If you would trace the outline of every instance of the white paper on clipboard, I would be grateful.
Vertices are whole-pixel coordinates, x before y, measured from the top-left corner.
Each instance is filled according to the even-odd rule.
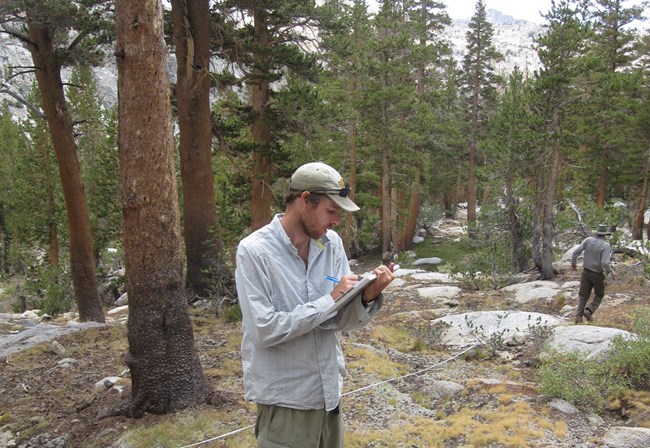
[[[355,287],[349,290],[340,297],[330,308],[326,313],[327,315],[331,315],[346,307],[350,303],[361,294],[362,294],[364,290],[371,282],[378,277],[373,273],[362,275]]]

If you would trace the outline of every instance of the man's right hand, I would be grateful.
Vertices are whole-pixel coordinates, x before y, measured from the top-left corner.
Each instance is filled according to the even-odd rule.
[[[344,293],[353,288],[358,282],[358,275],[348,275],[342,277],[339,282],[330,294],[336,302]]]

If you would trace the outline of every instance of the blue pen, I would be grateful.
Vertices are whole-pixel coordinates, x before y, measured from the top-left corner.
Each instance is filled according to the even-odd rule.
[[[330,276],[325,276],[325,279],[330,281],[336,284],[337,283],[341,282],[340,281],[338,278]]]

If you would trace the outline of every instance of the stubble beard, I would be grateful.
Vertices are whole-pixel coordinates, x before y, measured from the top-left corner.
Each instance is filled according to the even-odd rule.
[[[320,231],[309,225],[309,224],[301,215],[300,220],[300,225],[304,233],[312,239],[316,240],[320,240],[326,233],[327,229]]]

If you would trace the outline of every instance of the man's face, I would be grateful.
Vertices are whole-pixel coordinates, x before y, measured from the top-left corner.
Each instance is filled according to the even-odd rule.
[[[308,202],[304,208],[301,216],[301,220],[303,229],[308,236],[313,239],[319,239],[323,237],[328,229],[332,228],[340,223],[340,207],[333,202],[330,198],[325,197],[317,203]]]

